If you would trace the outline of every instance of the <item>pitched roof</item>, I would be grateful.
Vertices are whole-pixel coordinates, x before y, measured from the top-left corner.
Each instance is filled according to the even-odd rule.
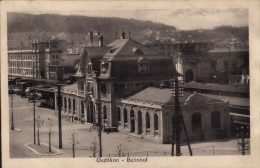
[[[207,90],[223,91],[234,92],[238,92],[249,93],[249,87],[247,86],[242,85],[242,86],[237,85],[239,86],[233,85],[225,85],[209,83],[200,83],[192,81],[193,82],[185,83],[184,87],[187,88],[193,88]]]
[[[174,105],[175,103],[175,99],[171,93],[171,92],[169,88],[159,89],[161,88],[149,87],[137,93],[132,96],[126,98],[126,100],[140,102],[148,103],[152,103],[162,105]],[[216,99],[207,97],[203,95],[199,94],[193,94],[188,92],[184,92],[184,96],[179,98],[180,104],[182,105],[187,101],[186,105],[200,105],[212,103],[219,103],[223,102],[223,101]]]
[[[109,51],[105,54],[104,58],[105,58],[109,61],[113,61],[118,60],[116,61],[123,60],[137,60],[141,57],[139,56],[144,56],[148,59],[159,59],[154,56],[158,56],[160,55],[156,51],[151,48],[146,46],[131,39],[118,39],[107,45],[107,47],[110,47]],[[169,58],[165,56],[160,56],[166,59],[170,59]]]
[[[79,64],[79,67],[76,74],[73,76],[78,77],[83,77],[85,73],[87,65],[86,66],[86,61],[87,57],[91,57],[93,69],[95,70],[99,69],[99,59],[101,59],[106,53],[109,49],[109,47],[85,47],[85,49],[83,53],[82,52],[81,57],[78,64]]]
[[[229,100],[230,105],[237,106],[242,106],[249,107],[250,105],[250,103],[249,98],[242,98],[238,97],[224,96],[217,95],[205,94],[201,94],[201,95],[212,98],[222,100],[220,101],[228,102]]]
[[[88,56],[93,57],[103,57],[108,51],[110,47],[85,47],[85,49],[88,54]]]
[[[62,64],[61,62],[62,66],[76,67],[74,66],[79,62],[80,58],[80,55],[63,55],[62,58]]]
[[[64,92],[67,93],[76,94],[77,92],[78,87],[77,83],[75,83],[71,85],[67,85],[63,87]]]
[[[230,48],[230,49],[226,47],[224,48],[215,48],[211,50],[208,51],[208,53],[225,53],[232,52],[230,53],[237,52],[247,52],[250,50],[246,48]]]

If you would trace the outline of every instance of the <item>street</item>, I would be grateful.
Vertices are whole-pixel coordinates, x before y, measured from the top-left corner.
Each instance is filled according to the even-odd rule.
[[[74,132],[79,143],[75,147],[75,157],[93,157],[93,144],[98,142],[98,130],[90,124],[82,124],[77,121],[71,122],[69,117],[67,117],[62,111],[62,128],[63,148],[59,149],[58,138],[58,115],[54,110],[38,107],[40,103],[36,101],[36,119],[39,114],[41,119],[45,121],[40,129],[40,139],[41,143],[48,144],[49,125],[51,120],[52,128],[51,126],[52,134],[51,143],[54,148],[60,150],[63,154],[48,156],[41,156],[34,153],[26,148],[25,145],[29,143],[33,144],[33,102],[29,102],[27,98],[22,98],[18,95],[14,95],[13,111],[14,115],[14,127],[23,130],[19,132],[14,132],[10,131],[10,157],[13,158],[59,157],[72,157],[72,151],[71,136]],[[121,152],[121,156],[171,156],[171,144],[160,144],[147,139],[141,139],[140,137],[129,135],[131,134],[120,132],[108,133],[102,132],[102,144],[103,156],[114,156],[119,153],[119,148]],[[233,139],[234,140],[223,140],[207,142],[192,143],[191,146],[194,156],[205,155],[241,155],[241,151],[238,151],[237,140]],[[189,156],[188,146],[181,146],[181,153],[185,156]],[[99,157],[99,147],[97,147],[96,156]],[[10,112],[10,126],[11,124],[11,109],[9,104]],[[246,154],[251,153],[247,149]],[[37,135],[36,137],[36,144],[37,142]],[[9,103],[10,101],[10,95],[9,97]],[[121,150],[120,146],[121,143]]]

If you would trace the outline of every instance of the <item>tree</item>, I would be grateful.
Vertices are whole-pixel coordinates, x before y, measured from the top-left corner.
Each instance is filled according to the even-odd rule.
[[[75,135],[74,131],[71,135],[70,142],[72,145],[73,158],[75,158],[75,147],[78,143],[79,145],[79,142],[77,138],[77,135]]]
[[[98,144],[96,140],[96,137],[95,140],[91,143],[90,148],[93,149],[93,157],[96,157],[96,155]]]
[[[39,146],[40,144],[40,135],[39,130],[41,126],[42,128],[44,121],[45,120],[41,120],[41,118],[39,114],[36,119],[37,130],[38,144]]]

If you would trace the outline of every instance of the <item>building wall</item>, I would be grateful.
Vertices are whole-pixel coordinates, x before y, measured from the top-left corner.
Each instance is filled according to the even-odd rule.
[[[72,122],[73,121],[75,120],[84,122],[87,120],[86,115],[87,117],[86,112],[87,112],[86,109],[85,98],[81,96],[79,96],[75,94],[66,93],[62,92],[61,94],[62,102],[61,106],[62,108],[62,113],[63,113],[73,118]],[[55,94],[55,111],[58,112],[58,95],[56,91]],[[75,110],[73,110],[73,100],[75,100]],[[71,107],[69,110],[69,99],[71,102]],[[82,111],[82,107],[81,102],[83,102],[83,109]],[[66,104],[66,108],[65,105],[65,103]],[[66,100],[66,103],[65,102]]]
[[[34,77],[38,77],[39,75],[39,66],[40,64],[39,57],[38,53],[28,52],[22,52],[19,51],[15,52],[9,52],[8,55],[8,74],[11,75],[22,77],[33,77],[33,71],[34,73]],[[34,71],[33,69],[34,66]]]
[[[121,120],[119,123],[119,130],[121,131],[125,131],[131,133],[131,128],[133,125],[133,120],[134,122],[134,126],[135,128],[133,133],[134,133],[143,137],[144,138],[148,138],[158,142],[163,142],[163,139],[162,112],[161,110],[157,109],[142,107],[137,106],[128,104],[123,104],[119,103],[117,107],[118,109],[119,107],[120,111]],[[146,126],[147,122],[146,121],[146,114],[149,114],[150,120],[150,129],[147,129]],[[155,130],[155,126],[154,119],[155,113],[158,117],[158,130]],[[127,111],[127,123],[124,123],[124,109],[128,110]],[[130,117],[131,109],[134,113],[134,117]],[[141,113],[141,120],[139,120],[139,115],[138,117],[140,111]],[[139,125],[141,121],[142,125],[139,131]]]
[[[226,103],[220,103],[218,104],[212,104],[207,106],[187,107],[182,107],[182,112],[184,119],[188,136],[191,141],[201,141],[213,139],[222,138],[225,136],[229,136],[230,132],[230,118],[228,108],[228,104]],[[165,133],[163,136],[163,141],[164,143],[168,143],[172,142],[173,135],[173,131],[172,118],[174,114],[174,107],[167,107],[163,108],[163,132]],[[221,119],[220,128],[211,128],[211,114],[215,111],[216,111],[220,113]],[[201,128],[193,129],[192,124],[192,115],[195,113],[199,113],[201,116]],[[181,135],[181,141],[186,141],[186,138],[185,133],[182,126]]]

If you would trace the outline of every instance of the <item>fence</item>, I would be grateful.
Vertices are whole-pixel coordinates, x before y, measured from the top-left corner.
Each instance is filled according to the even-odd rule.
[[[208,156],[213,155],[214,157],[215,153],[215,147],[213,146],[206,146],[204,147],[192,148],[192,152],[194,156],[198,155],[202,156],[200,155],[207,155]]]
[[[151,151],[142,151],[138,152],[123,152],[119,154],[120,153],[116,154],[107,154],[103,156],[110,157],[151,157],[155,156],[153,157],[160,156],[171,156],[171,153],[167,152],[163,152]]]

